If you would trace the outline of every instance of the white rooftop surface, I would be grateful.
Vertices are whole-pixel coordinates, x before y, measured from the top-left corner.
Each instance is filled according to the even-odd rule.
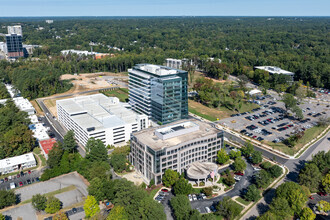
[[[38,139],[38,141],[50,139],[50,138],[47,132],[47,128],[42,125],[41,123],[37,123],[36,125],[35,123],[35,130],[32,131],[34,132],[33,137],[36,137],[34,138]]]
[[[38,117],[34,114],[32,115],[30,115],[28,116],[31,121],[31,123],[34,123],[32,124],[38,123]]]
[[[15,90],[13,86],[9,84],[5,84],[7,90],[12,98],[15,96]]]
[[[14,166],[21,164],[30,162],[34,162],[35,160],[35,159],[32,152],[30,153],[24,154],[19,156],[8,158],[7,158],[0,160],[0,168],[4,168]]]
[[[18,98],[13,98],[13,100],[15,104],[21,111],[34,110],[34,108],[32,104],[30,103],[28,99],[24,99],[23,97],[16,97]]]
[[[165,67],[157,65],[149,64],[142,64],[144,65],[139,65],[140,69],[144,71],[148,72],[162,76],[176,74],[178,71],[174,69],[169,69]]]
[[[290,75],[294,75],[294,73],[289,71],[287,71],[275,66],[255,66],[255,68],[267,71],[274,74],[279,74]]]
[[[86,113],[88,114],[75,115],[71,116],[73,120],[81,126],[85,128],[95,127],[96,128],[111,127],[115,127],[129,123],[135,123],[138,116],[136,113],[131,110],[127,109],[125,103],[120,103],[118,98],[114,97],[108,97],[102,94],[94,94],[96,95],[84,96],[62,100],[57,101],[70,115],[80,113]]]
[[[261,91],[257,89],[254,89],[248,92],[250,93],[248,94],[252,95],[256,94],[261,93]]]

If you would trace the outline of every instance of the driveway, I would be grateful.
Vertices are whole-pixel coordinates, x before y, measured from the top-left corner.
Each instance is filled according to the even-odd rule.
[[[242,176],[240,181],[236,183],[233,189],[226,193],[220,196],[210,199],[192,201],[190,206],[194,209],[200,208],[199,209],[201,213],[206,213],[205,207],[209,207],[214,203],[216,203],[223,199],[226,196],[232,197],[241,195],[242,190],[248,187],[253,181],[253,177],[254,171],[252,165],[249,163],[247,163],[247,167],[245,171],[244,176]],[[220,172],[224,171],[223,170],[223,169],[219,171]]]

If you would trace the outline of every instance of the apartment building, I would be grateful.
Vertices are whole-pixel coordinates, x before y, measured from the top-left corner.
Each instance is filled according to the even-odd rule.
[[[132,133],[148,127],[149,123],[147,115],[138,114],[127,108],[124,103],[120,103],[118,98],[114,97],[108,97],[102,94],[94,94],[96,95],[83,96],[56,101],[58,120],[67,130],[73,130],[75,134],[75,137],[81,144],[85,146],[89,138],[93,137],[102,141],[106,145],[114,145],[126,142],[130,140],[130,134]]]
[[[178,120],[188,118],[188,98],[187,94],[188,78],[188,72],[163,66],[148,64],[139,64],[128,70],[129,74],[129,103],[134,111],[147,115],[148,117],[161,124],[167,124]]]
[[[163,126],[146,129],[132,134],[131,137],[131,151],[129,155],[130,162],[134,165],[136,170],[143,175],[146,181],[154,179],[157,184],[161,183],[162,177],[166,169],[172,169],[182,174],[193,163],[197,161],[202,162],[212,162],[216,161],[217,153],[223,146],[223,132],[215,127],[211,124],[195,119],[189,120],[182,120]]]

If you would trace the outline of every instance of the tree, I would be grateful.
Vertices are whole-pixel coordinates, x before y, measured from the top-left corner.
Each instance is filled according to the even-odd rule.
[[[67,132],[68,133],[64,135],[62,147],[63,147],[63,149],[69,152],[74,152],[74,149],[75,151],[77,145],[74,138],[74,132],[71,130]]]
[[[225,150],[225,149],[222,148],[218,151],[217,156],[217,161],[219,164],[223,164],[225,163],[229,160],[229,156]]]
[[[47,200],[46,196],[39,194],[37,194],[32,196],[32,206],[38,211],[40,211],[45,210],[46,206]]]
[[[279,197],[277,197],[273,199],[270,205],[270,212],[272,213],[280,219],[285,219],[293,215],[293,212],[290,207],[287,200],[285,198]]]
[[[138,219],[166,219],[166,215],[165,215],[163,206],[162,205],[147,197],[145,197],[140,201],[139,214]]]
[[[45,211],[48,213],[52,214],[58,212],[61,208],[61,201],[57,198],[53,196],[51,196],[47,199]]]
[[[244,156],[248,158],[248,156],[249,158],[254,151],[255,151],[253,146],[250,141],[248,142],[246,142],[245,146],[241,148],[241,151]]]
[[[313,163],[309,163],[300,171],[299,176],[299,183],[306,186],[307,187],[313,192],[316,192],[320,184],[322,177],[322,175],[317,166]]]
[[[95,201],[95,197],[93,196],[88,195],[86,200],[85,201],[84,208],[85,214],[87,218],[95,216],[100,210],[99,206],[96,200]]]
[[[264,169],[267,170],[271,168],[272,166],[272,164],[268,161],[263,162],[260,166]]]
[[[86,148],[87,153],[86,158],[87,160],[92,162],[97,161],[108,161],[107,149],[106,148],[102,141],[98,139],[96,140],[95,138],[91,138],[87,141]]]
[[[224,197],[223,200],[219,201],[219,202],[216,207],[217,211],[217,214],[224,216],[227,219],[233,219],[239,215],[243,208],[238,204],[232,200],[231,199],[230,197]]]
[[[240,157],[237,157],[234,162],[233,164],[234,168],[235,171],[237,172],[241,172],[245,170],[247,165],[246,164],[244,160]]]
[[[322,212],[326,212],[330,211],[330,203],[329,203],[326,201],[322,200],[320,201],[316,204],[317,208],[317,210]]]
[[[54,168],[60,165],[60,162],[63,154],[63,150],[61,146],[60,145],[61,142],[57,142],[59,143],[54,144],[53,148],[49,151],[47,163],[50,168]]]
[[[192,191],[192,186],[189,182],[189,181],[184,178],[178,178],[180,179],[176,181],[173,187],[174,194],[177,195],[187,195],[191,193]]]
[[[0,209],[1,209],[5,207],[10,206],[16,203],[16,196],[13,191],[0,190]]]
[[[6,216],[4,216],[1,212],[0,214],[0,220],[6,220]]]
[[[322,186],[325,192],[329,194],[330,192],[330,173],[328,173],[322,180]]]
[[[153,179],[151,179],[149,184],[149,188],[153,187],[155,184],[155,180]]]
[[[317,217],[316,216],[310,208],[306,207],[304,207],[301,211],[299,217],[300,220],[313,220]]]
[[[254,164],[258,164],[262,162],[262,153],[259,151],[254,151],[251,156],[251,162]]]
[[[170,200],[171,207],[172,207],[175,218],[175,219],[180,220],[184,220],[189,219],[190,215],[191,207],[188,197],[185,195],[177,195]]]
[[[211,196],[213,192],[213,188],[211,187],[204,187],[206,188],[202,188],[204,189],[202,190],[205,195],[207,196]]]
[[[239,150],[231,150],[229,153],[229,157],[232,159],[237,159],[235,158],[241,157],[241,151]]]
[[[268,211],[262,215],[257,217],[256,219],[259,220],[274,220],[278,219],[275,217],[277,216],[272,213],[273,212]]]
[[[257,185],[253,184],[249,186],[247,191],[245,195],[244,194],[244,198],[248,201],[256,201],[260,199],[261,198],[260,191],[256,186]]]
[[[121,205],[118,205],[114,206],[114,208],[112,208],[110,213],[109,214],[107,218],[107,220],[128,220],[128,217],[124,208],[125,207],[119,206]]]
[[[297,214],[299,214],[301,210],[304,206],[308,199],[307,198],[303,193],[304,192],[298,191],[293,191],[288,195],[288,199],[287,200],[292,210]]]
[[[289,195],[291,195],[293,191],[298,191],[303,193],[306,198],[307,199],[310,194],[310,192],[305,192],[301,186],[294,182],[289,181],[282,184],[278,187],[277,186],[276,193],[277,197],[281,197],[287,199],[287,200],[289,199]]]
[[[277,178],[282,175],[283,171],[281,167],[277,165],[273,165],[269,170],[269,172],[271,176],[271,177],[276,178]]]
[[[64,212],[59,212],[53,216],[53,220],[69,220],[67,216]]]
[[[171,169],[167,169],[164,174],[162,178],[162,180],[163,184],[167,187],[171,187],[179,178],[179,173]]]
[[[255,181],[257,186],[259,187],[257,188],[264,188],[264,189],[270,184],[271,178],[269,173],[265,170],[261,170],[256,176],[256,177]]]
[[[112,156],[111,154],[110,163],[113,168],[114,168],[115,172],[121,172],[119,173],[123,172],[123,171],[128,169],[127,160],[125,155],[123,154],[113,154]]]
[[[229,186],[231,186],[236,182],[233,176],[229,174],[228,176],[227,174],[227,178],[226,176],[223,181],[225,181],[223,182]]]

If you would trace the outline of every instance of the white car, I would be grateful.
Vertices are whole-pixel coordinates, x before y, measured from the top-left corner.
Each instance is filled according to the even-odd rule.
[[[197,199],[196,195],[194,194],[193,193],[192,197],[195,202]]]
[[[260,171],[261,169],[257,167],[252,168],[255,170],[253,171]]]
[[[192,201],[192,196],[190,194],[188,195],[189,201]]]
[[[211,213],[211,209],[209,207],[205,207],[205,209],[207,213]]]

